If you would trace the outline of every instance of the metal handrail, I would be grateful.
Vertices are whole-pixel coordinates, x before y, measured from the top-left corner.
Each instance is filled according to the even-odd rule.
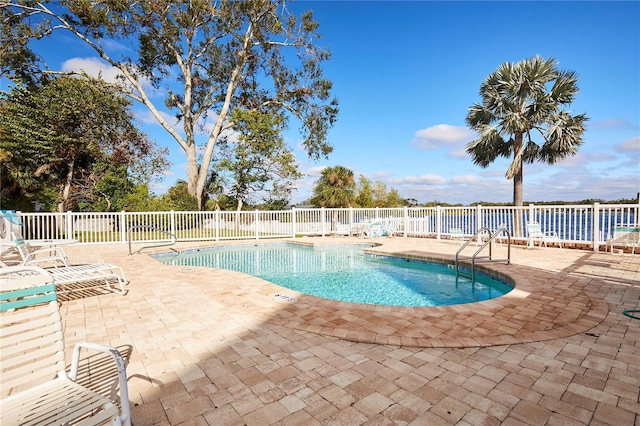
[[[476,259],[486,259],[489,261],[505,261],[510,265],[511,241],[511,235],[508,229],[501,225],[493,234],[490,229],[486,227],[481,228],[456,251],[455,264],[456,276],[460,275],[459,265],[461,257],[460,254],[475,238],[480,238],[480,233],[488,232],[490,236],[488,240],[479,248],[475,251],[473,255],[468,257],[464,257],[464,259],[471,259],[471,280],[475,282],[475,263]],[[505,232],[507,236],[507,258],[501,259],[493,259],[493,255],[491,242],[497,237],[502,235]],[[489,255],[487,256],[478,257],[478,254],[488,245],[489,247]]]
[[[170,232],[166,231],[150,226],[135,226],[129,228],[127,232],[127,236],[129,248],[129,255],[135,254],[139,254],[143,250],[149,248],[153,248],[169,246],[175,245],[177,241],[176,235]],[[171,242],[146,246],[142,247],[134,253],[132,253],[131,240],[131,232],[138,229],[144,229],[162,233],[169,235],[172,239]]]

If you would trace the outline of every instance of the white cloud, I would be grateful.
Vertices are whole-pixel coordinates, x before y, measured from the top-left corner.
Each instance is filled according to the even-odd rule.
[[[117,68],[113,67],[105,61],[99,58],[93,57],[87,58],[74,58],[64,61],[62,65],[62,71],[69,72],[78,72],[82,71],[91,76],[97,78],[100,76],[105,81],[111,83],[115,83],[117,78],[121,73]]]
[[[386,179],[392,176],[393,175],[389,172],[384,171],[380,171],[373,174],[373,179],[376,180],[381,180]]]
[[[415,134],[416,139],[411,143],[422,149],[434,149],[446,146],[453,146],[468,142],[470,140],[474,138],[474,132],[466,128],[453,126],[445,124],[441,124],[419,130]]]
[[[62,63],[62,71],[69,72],[84,72],[90,76],[96,78],[100,78],[109,83],[117,83],[122,84],[126,80],[122,80],[123,76],[120,70],[112,66],[106,61],[97,57],[80,58],[76,57],[67,60]],[[149,97],[157,96],[160,92],[152,86],[148,79],[143,78],[138,80]],[[128,87],[133,93],[135,89]]]
[[[462,149],[452,150],[449,155],[452,157],[457,158],[462,158],[467,159],[471,158],[469,154],[467,153],[465,148],[460,148]]]
[[[621,152],[635,152],[640,151],[640,137],[633,137],[635,138],[628,139],[619,144],[614,146],[614,150]]]
[[[477,176],[473,175],[462,175],[460,176],[455,176],[449,181],[453,184],[476,184],[479,182],[479,178]]]
[[[505,170],[493,169],[484,169],[479,172],[479,175],[483,178],[504,178],[505,176],[506,168]]]
[[[626,130],[635,128],[636,126],[627,121],[613,118],[599,121],[593,123],[590,127],[596,130]]]
[[[320,176],[322,172],[327,166],[314,166],[316,167],[311,167],[305,170],[303,174],[314,177],[320,177]]]
[[[394,185],[414,184],[425,185],[443,185],[447,183],[447,180],[441,176],[437,175],[425,174],[427,175],[415,176],[408,176],[401,178],[394,178],[389,180],[390,183]]]
[[[105,51],[114,52],[124,52],[131,51],[131,49],[127,46],[117,41],[110,39],[103,39],[102,42],[103,48],[104,46]]]

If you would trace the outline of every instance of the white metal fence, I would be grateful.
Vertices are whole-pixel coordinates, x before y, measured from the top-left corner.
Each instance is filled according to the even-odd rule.
[[[522,207],[488,206],[458,207],[353,208],[343,209],[298,208],[282,211],[130,212],[100,213],[67,212],[63,213],[17,213],[22,222],[22,233],[25,239],[51,239],[74,238],[83,243],[126,243],[130,237],[132,242],[165,242],[170,240],[169,232],[179,241],[194,241],[291,237],[298,235],[332,235],[344,230],[355,229],[360,223],[379,221],[404,236],[437,238],[448,237],[450,228],[461,228],[466,236],[472,236],[481,226],[494,230],[503,224],[517,240],[526,238],[526,222],[533,221],[540,223],[543,231],[554,231],[563,242],[587,245],[596,250],[608,239],[615,225],[638,225],[640,204],[596,204],[590,205],[530,205]]]

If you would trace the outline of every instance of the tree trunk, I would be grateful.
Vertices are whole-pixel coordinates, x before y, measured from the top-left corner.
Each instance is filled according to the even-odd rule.
[[[190,194],[196,197],[198,204],[198,209],[201,210],[202,208],[202,189],[199,190],[198,186],[199,174],[199,170],[197,158],[196,145],[191,143],[185,151],[187,159],[187,187],[189,194]]]
[[[523,137],[522,133],[518,133],[515,135],[514,148],[513,146],[514,156],[514,161],[519,162],[515,166],[514,174],[513,179],[513,206],[523,206],[523,167],[522,156],[518,156],[518,153],[522,150],[523,142]]]
[[[236,208],[235,230],[236,234],[238,234],[240,229],[241,223],[241,211],[243,206],[243,202],[242,198],[239,198],[238,201],[237,210]]]
[[[523,137],[522,133],[515,134],[514,149],[514,161],[519,162],[515,166],[515,172],[513,176],[513,205],[517,207],[523,206],[523,166],[522,157],[518,155],[523,145]],[[517,209],[514,213],[514,237],[520,237],[523,235],[523,212]]]
[[[68,171],[63,188],[59,196],[59,200],[57,204],[57,208],[58,212],[63,213],[65,210],[66,204],[69,198],[70,194],[74,170],[74,164],[72,160],[68,165]]]

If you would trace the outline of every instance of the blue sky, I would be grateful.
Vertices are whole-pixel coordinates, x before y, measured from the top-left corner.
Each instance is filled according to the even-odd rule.
[[[579,200],[593,198],[609,200],[634,197],[640,190],[640,2],[568,2],[542,1],[531,2],[339,1],[297,1],[289,7],[294,10],[313,10],[323,38],[317,43],[331,49],[332,59],[324,64],[325,75],[333,81],[335,94],[340,101],[338,121],[328,136],[335,150],[326,161],[310,162],[298,147],[300,140],[295,124],[285,138],[294,148],[305,178],[298,182],[298,190],[291,201],[299,202],[308,198],[323,166],[341,165],[398,190],[401,196],[422,202],[433,201],[468,204],[475,201],[511,202],[513,184],[503,176],[510,162],[506,159],[498,160],[485,169],[475,166],[464,151],[465,145],[476,137],[464,124],[468,108],[480,100],[478,90],[485,77],[506,61],[515,62],[538,55],[556,58],[559,68],[577,72],[580,92],[569,109],[573,114],[584,113],[590,118],[579,154],[551,166],[538,163],[525,165],[524,196],[525,201]],[[51,50],[46,55],[50,68],[92,67],[96,64],[91,52],[66,35],[58,40],[66,48]],[[144,128],[157,143],[171,147],[172,172],[155,190],[160,193],[184,177],[185,156],[175,142],[157,125],[148,121]]]

